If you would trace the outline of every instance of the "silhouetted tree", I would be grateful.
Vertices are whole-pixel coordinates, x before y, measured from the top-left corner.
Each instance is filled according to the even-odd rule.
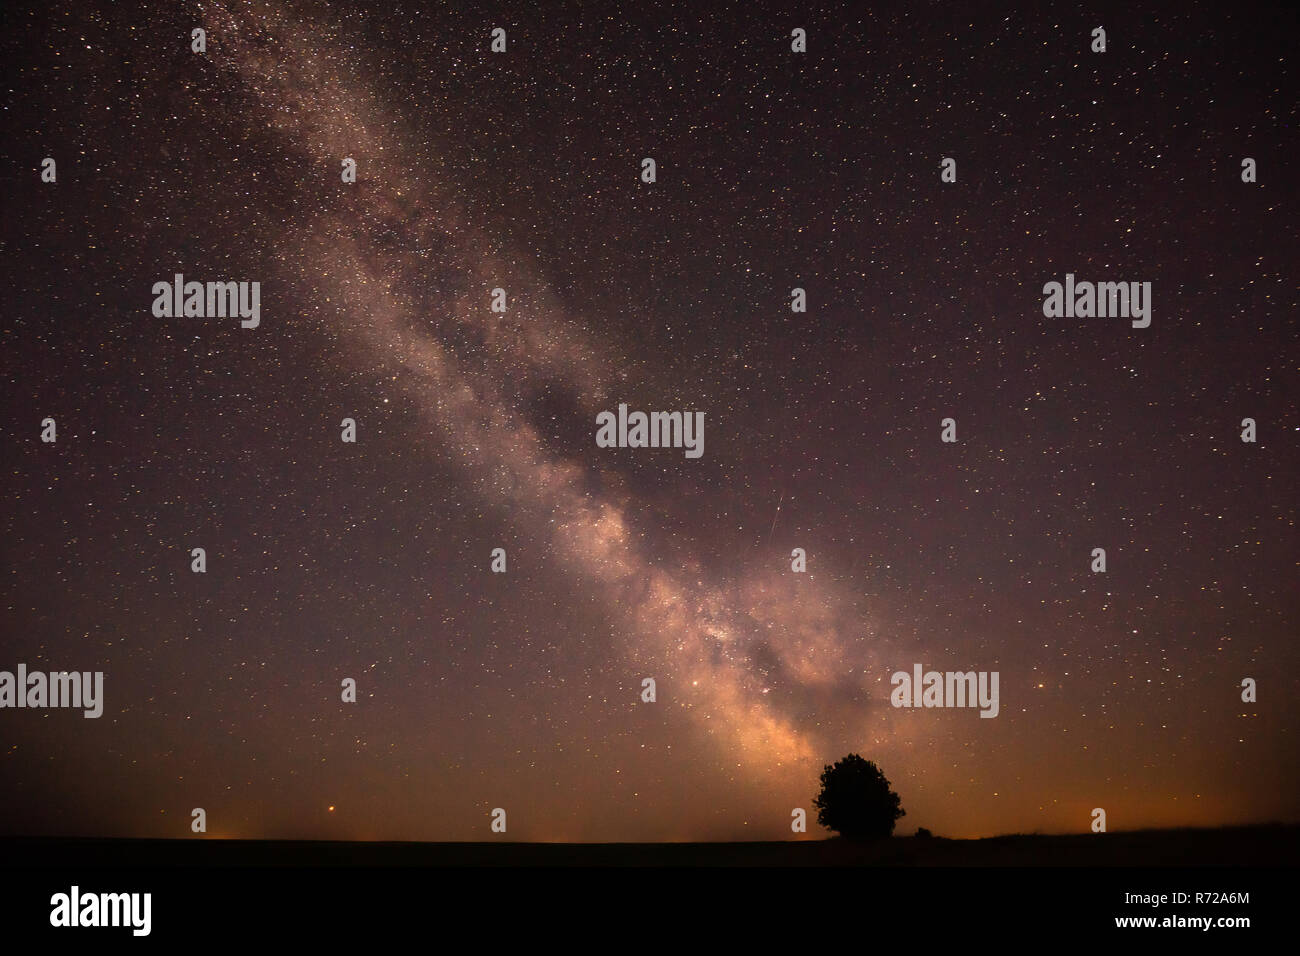
[[[905,815],[898,794],[890,790],[890,783],[875,764],[855,754],[850,754],[831,765],[826,765],[821,776],[821,790],[812,805],[817,808],[819,824],[852,840],[891,837],[897,819]]]

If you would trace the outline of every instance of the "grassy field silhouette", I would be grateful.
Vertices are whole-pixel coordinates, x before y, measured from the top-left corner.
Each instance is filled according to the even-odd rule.
[[[946,839],[942,837],[895,837],[873,841],[825,840],[713,843],[583,843],[460,842],[456,843],[231,840],[197,838],[187,840],[42,838],[7,838],[0,841],[6,859],[44,867],[75,865],[109,867],[150,866],[251,867],[298,866],[524,867],[643,866],[696,867],[726,866],[785,867],[865,866],[961,867],[1288,866],[1300,859],[1300,826],[1276,824],[1220,828],[1151,830],[1061,835],[1018,834],[979,839]]]

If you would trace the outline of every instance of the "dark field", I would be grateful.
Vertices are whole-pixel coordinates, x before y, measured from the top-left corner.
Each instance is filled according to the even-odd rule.
[[[1159,830],[1069,835],[1013,835],[973,840],[907,837],[857,844],[837,839],[792,842],[636,844],[445,843],[391,843],[216,840],[122,840],[43,838],[11,838],[0,840],[0,857],[7,867],[99,866],[104,867],[160,866],[243,867],[293,866],[440,867],[453,866],[522,867],[647,866],[690,867],[732,866],[783,867],[856,866],[980,867],[1033,866],[1093,867],[1118,866],[1288,866],[1300,859],[1300,825],[1270,825],[1232,828]]]

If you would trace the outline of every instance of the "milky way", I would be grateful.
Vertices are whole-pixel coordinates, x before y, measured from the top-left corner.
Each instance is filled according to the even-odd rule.
[[[231,39],[231,64],[255,91],[278,132],[324,166],[341,156],[383,157],[365,177],[356,220],[311,221],[288,258],[309,263],[329,263],[323,289],[339,311],[324,320],[343,342],[361,344],[381,369],[402,370],[401,382],[414,393],[438,440],[431,454],[451,454],[489,505],[547,534],[556,559],[625,622],[619,645],[635,675],[665,677],[678,703],[719,728],[725,744],[738,743],[747,762],[805,761],[821,752],[808,740],[814,727],[785,712],[769,692],[771,683],[831,689],[877,669],[869,653],[864,622],[838,610],[845,600],[821,585],[778,572],[724,587],[652,563],[637,545],[624,505],[589,491],[580,465],[555,454],[503,393],[502,381],[559,379],[589,420],[619,394],[609,354],[565,316],[524,262],[494,256],[488,239],[457,220],[450,198],[456,183],[428,186],[413,173],[399,136],[387,132],[401,127],[365,93],[363,77],[320,32],[280,17],[240,20],[218,6],[207,17],[211,32]],[[443,317],[435,320],[401,291],[417,282],[422,262],[405,248],[378,251],[368,239],[386,229],[438,249],[463,292],[432,304]],[[453,323],[465,324],[480,345],[472,363],[460,360],[444,346],[437,329]],[[504,285],[515,305],[504,322],[487,308],[490,289]],[[755,650],[763,650],[771,671],[758,668]]]

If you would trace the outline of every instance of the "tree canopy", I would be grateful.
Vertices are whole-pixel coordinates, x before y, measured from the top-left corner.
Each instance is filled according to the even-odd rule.
[[[899,795],[890,789],[890,782],[874,763],[852,752],[832,765],[826,765],[820,777],[822,789],[812,804],[817,808],[819,824],[849,839],[872,839],[892,836],[897,819],[905,815]]]

